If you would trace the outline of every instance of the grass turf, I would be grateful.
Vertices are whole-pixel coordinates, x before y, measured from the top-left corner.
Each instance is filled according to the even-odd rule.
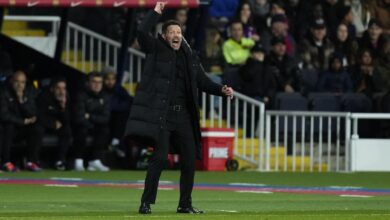
[[[90,186],[73,188],[59,187],[51,187],[40,185],[10,185],[0,184],[0,219],[126,219],[130,218],[149,219],[260,219],[278,220],[285,219],[390,219],[390,196],[376,196],[368,198],[347,198],[334,195],[327,195],[280,193],[266,194],[241,193],[228,191],[195,190],[193,194],[194,205],[206,211],[206,214],[197,216],[175,214],[179,194],[178,190],[159,190],[156,206],[152,206],[153,215],[147,216],[140,216],[137,211],[142,190],[138,189]],[[390,173],[269,173],[247,172],[196,172],[196,183],[258,183],[281,186],[355,186],[376,189],[390,189]],[[134,181],[144,179],[145,172],[137,171],[115,171],[103,173],[84,172],[86,173],[45,171],[40,173],[0,173],[0,178],[19,178],[46,179],[54,177],[82,178],[86,180],[119,180]],[[179,177],[179,171],[165,171],[160,179],[177,182]]]

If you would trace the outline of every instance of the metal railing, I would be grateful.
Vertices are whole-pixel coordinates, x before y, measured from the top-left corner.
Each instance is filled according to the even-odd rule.
[[[235,130],[234,147],[234,155],[238,158],[256,166],[260,170],[264,169],[265,160],[264,145],[264,119],[265,107],[264,103],[239,93],[235,92],[233,100],[226,98],[209,95],[203,92],[201,98],[202,113],[201,118],[201,127],[220,128],[231,128]]]
[[[350,152],[349,145],[350,147],[351,128],[350,113],[322,112],[281,111],[266,111],[266,171],[297,171],[298,169],[302,172],[307,171],[349,171]],[[280,153],[280,143],[284,144]],[[270,152],[273,147],[274,153]]]
[[[11,15],[7,15],[3,17],[5,21],[19,21],[32,22],[47,23],[51,23],[51,30],[48,35],[51,36],[57,36],[58,30],[59,30],[60,20],[61,20],[60,17],[56,16],[23,16]]]
[[[83,72],[98,71],[105,67],[111,67],[117,70],[118,61],[118,57],[121,45],[120,43],[95,32],[69,21],[67,28],[65,40],[65,53],[64,62],[77,68],[83,71]],[[132,48],[129,48],[127,56],[129,61],[125,65],[126,70],[122,81],[127,87],[129,92],[133,94],[135,84],[141,80],[142,64],[142,60],[146,57],[143,53]]]
[[[390,119],[390,114],[388,113],[352,113],[351,116],[351,118],[353,126],[352,134],[352,138],[359,138],[358,130],[359,126],[359,120],[364,119],[370,119],[377,120]]]

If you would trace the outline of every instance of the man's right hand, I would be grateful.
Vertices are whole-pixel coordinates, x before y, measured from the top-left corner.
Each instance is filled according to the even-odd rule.
[[[162,2],[160,1],[156,3],[154,10],[155,11],[160,14],[162,14],[163,10],[165,6],[168,2],[166,1]]]
[[[62,127],[62,123],[59,121],[55,121],[55,129],[57,130],[61,128]]]

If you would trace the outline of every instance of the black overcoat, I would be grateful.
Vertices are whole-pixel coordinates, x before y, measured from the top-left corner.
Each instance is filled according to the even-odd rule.
[[[174,80],[174,76],[176,65],[176,53],[166,42],[160,35],[158,38],[153,37],[151,30],[156,24],[160,16],[156,11],[150,11],[140,25],[137,32],[137,38],[142,50],[146,55],[142,78],[137,88],[136,93],[127,124],[125,135],[132,137],[142,137],[153,141],[158,148],[159,135],[161,130],[166,128],[166,121],[169,104],[173,95],[169,92],[170,85]],[[201,159],[201,142],[200,123],[198,99],[198,89],[207,93],[215,95],[222,96],[222,86],[211,81],[206,75],[203,68],[197,58],[187,43],[183,40],[181,47],[185,54],[187,66],[187,80],[189,81],[188,96],[188,105],[192,118],[193,130],[197,148],[197,158]]]

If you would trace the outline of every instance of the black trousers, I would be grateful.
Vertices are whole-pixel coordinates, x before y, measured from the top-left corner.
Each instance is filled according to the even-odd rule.
[[[39,153],[42,143],[42,135],[39,129],[37,124],[20,126],[10,123],[4,123],[3,126],[3,132],[1,152],[1,157],[2,163],[10,162],[11,148],[14,142],[14,138],[21,139],[25,139],[26,143],[27,161],[32,162],[38,162],[39,158]]]
[[[158,142],[153,155],[149,160],[149,165],[145,181],[145,186],[141,201],[144,203],[154,204],[155,203],[158,187],[159,179],[162,171],[167,165],[167,158],[171,143],[178,147],[180,152],[180,166],[181,170],[180,183],[180,195],[179,206],[184,207],[188,207],[192,205],[192,198],[191,196],[194,182],[196,155],[196,148],[192,125],[191,118],[187,111],[183,111],[179,112],[169,111],[167,123],[167,127],[161,130]]]
[[[101,159],[103,158],[104,149],[107,145],[109,138],[109,130],[108,125],[100,125],[94,124],[93,127],[89,128],[85,126],[80,126],[80,125],[76,127],[76,131],[74,134],[74,136],[75,158],[84,158],[84,154],[88,154],[90,160]],[[92,136],[92,144],[88,149],[87,140],[88,136]]]
[[[64,123],[62,127],[60,129],[56,130],[45,127],[43,125],[39,125],[38,128],[41,135],[44,136],[45,132],[47,134],[52,134],[57,136],[58,138],[58,148],[56,156],[56,160],[59,161],[65,161],[66,159],[67,153],[71,145],[72,135],[71,127],[68,123]]]

